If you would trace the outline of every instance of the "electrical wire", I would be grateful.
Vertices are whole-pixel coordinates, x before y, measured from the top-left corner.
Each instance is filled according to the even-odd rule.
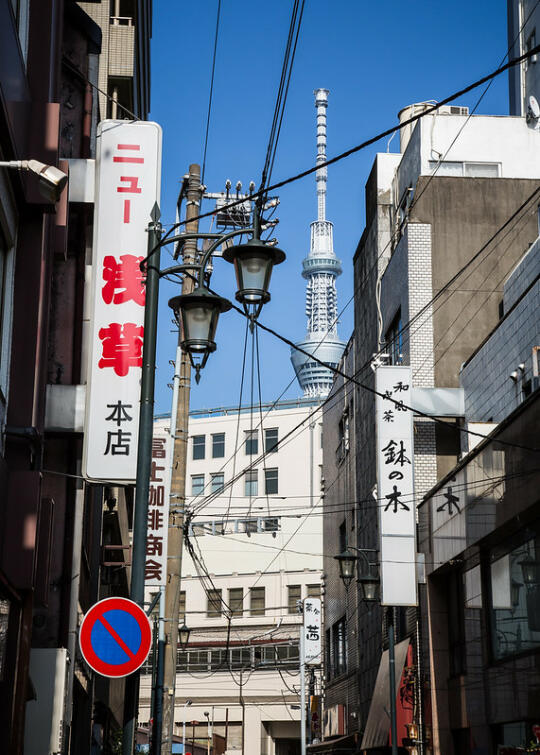
[[[207,116],[202,165],[201,183],[204,184],[207,150],[209,130],[211,116],[214,82],[216,59],[221,8],[221,0],[218,0],[217,5],[217,11],[212,63],[211,78]]]

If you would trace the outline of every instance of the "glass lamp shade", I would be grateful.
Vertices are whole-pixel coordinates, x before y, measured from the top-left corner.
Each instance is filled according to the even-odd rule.
[[[519,562],[522,570],[524,582],[527,588],[531,588],[540,584],[540,561],[535,561],[532,557],[528,556],[523,560]]]
[[[340,576],[346,588],[348,588],[354,576],[357,560],[357,556],[347,549],[342,553],[333,557],[338,561],[340,573]]]
[[[181,345],[182,350],[190,354],[201,355],[212,353],[216,349],[215,338],[219,314],[229,310],[232,306],[229,301],[212,293],[203,287],[196,287],[193,292],[174,297],[169,302],[169,306],[173,309],[177,322],[181,322],[183,334]]]
[[[191,631],[185,623],[179,628],[178,637],[181,649],[185,650],[188,644]]]
[[[284,252],[277,248],[269,246],[259,239],[254,238],[246,243],[227,248],[223,253],[223,260],[234,264],[237,282],[237,288],[236,299],[243,304],[263,304],[270,300],[269,287],[273,266],[282,263],[285,258]]]
[[[357,581],[361,585],[362,593],[362,599],[366,602],[376,602],[379,598],[379,587],[380,585],[378,577],[368,574],[362,574]]]

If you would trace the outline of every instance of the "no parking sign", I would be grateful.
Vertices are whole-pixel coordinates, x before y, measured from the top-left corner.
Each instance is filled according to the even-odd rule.
[[[151,646],[152,634],[149,620],[142,608],[132,601],[122,597],[106,598],[95,604],[83,618],[79,635],[81,653],[89,666],[100,675],[114,678],[126,676],[137,670],[146,660]]]

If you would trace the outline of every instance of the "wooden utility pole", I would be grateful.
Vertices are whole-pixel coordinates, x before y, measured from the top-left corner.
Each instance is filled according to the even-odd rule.
[[[167,579],[165,598],[165,627],[167,642],[164,671],[163,714],[163,740],[162,754],[171,755],[174,723],[176,665],[178,638],[179,608],[183,539],[183,531],[186,495],[185,491],[191,370],[189,356],[182,352],[180,364],[176,417],[176,426],[173,441],[173,454],[168,542]],[[199,164],[192,164],[189,168],[187,191],[185,232],[190,233],[198,233],[198,218],[200,212],[202,193]],[[196,261],[197,255],[197,241],[195,239],[184,242],[183,253],[184,263]],[[194,281],[188,276],[184,276],[182,294],[190,293],[194,287]],[[181,329],[179,335],[179,344],[182,339]]]

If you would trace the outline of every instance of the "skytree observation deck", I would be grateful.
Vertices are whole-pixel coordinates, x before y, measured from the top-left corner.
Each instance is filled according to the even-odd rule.
[[[306,301],[307,331],[305,338],[296,345],[333,367],[337,366],[346,344],[339,338],[337,330],[338,320],[336,278],[342,273],[341,261],[334,255],[333,244],[333,224],[326,219],[326,196],[327,168],[322,166],[316,173],[318,208],[318,219],[311,223],[311,238],[309,255],[303,260],[303,277],[307,280]],[[333,374],[331,370],[322,366],[299,351],[291,348],[291,360],[298,380],[306,397],[324,397],[328,395],[333,381]],[[326,112],[328,96],[328,89],[318,89],[314,91],[317,111],[317,163],[323,163],[326,159]]]

